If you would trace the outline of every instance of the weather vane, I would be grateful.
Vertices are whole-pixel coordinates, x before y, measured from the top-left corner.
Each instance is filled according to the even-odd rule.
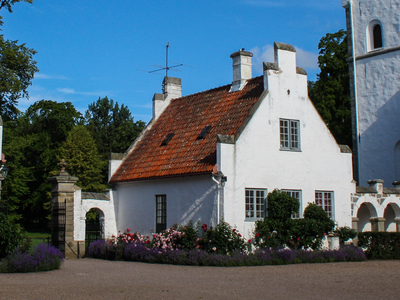
[[[181,66],[186,66],[194,68],[196,68],[191,66],[179,63],[173,62],[172,61],[170,62],[175,64],[171,66],[169,64],[168,55],[170,43],[168,42],[166,45],[166,60],[165,67],[157,65],[153,65],[153,66],[158,68],[158,69],[150,71],[139,70],[142,71],[150,73],[154,73],[160,71],[165,70],[166,74],[165,76],[167,77],[168,76],[168,72],[171,68],[174,71],[182,71],[180,70],[173,69]]]

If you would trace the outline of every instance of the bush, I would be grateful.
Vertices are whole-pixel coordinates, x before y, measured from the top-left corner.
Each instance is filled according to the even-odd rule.
[[[246,245],[240,233],[236,229],[231,227],[228,223],[221,221],[215,228],[211,227],[208,229],[206,223],[202,227],[204,232],[202,237],[198,241],[198,248],[206,251],[225,255],[236,251],[240,252],[245,251]]]
[[[358,235],[358,246],[365,249],[365,253],[368,259],[400,259],[400,232],[359,232]]]
[[[14,273],[17,272],[31,272],[46,271],[50,270],[59,269],[63,261],[63,256],[60,250],[52,246],[49,246],[45,244],[39,244],[33,251],[29,252],[25,252],[18,250],[15,251],[2,260],[2,264],[1,269],[4,272]]]
[[[255,226],[255,245],[262,248],[281,248],[288,247],[292,249],[309,248],[316,250],[321,248],[324,236],[334,228],[334,222],[330,219],[322,208],[314,204],[309,204],[305,210],[304,215],[304,219],[291,219],[292,214],[298,207],[294,203],[296,199],[287,195],[286,193],[275,190],[268,195],[268,217],[263,220],[256,221]]]
[[[22,244],[25,237],[23,229],[17,224],[12,221],[9,217],[4,214],[0,212],[0,259],[5,257],[10,254],[14,252],[16,248]]]
[[[354,239],[357,235],[357,232],[353,229],[347,226],[343,227],[341,227],[335,230],[334,229],[334,233],[339,234],[340,244],[341,247],[345,245],[343,244],[350,239]]]
[[[89,257],[96,258],[105,258],[106,256],[106,241],[101,239],[90,243],[90,244],[87,251],[85,255]]]

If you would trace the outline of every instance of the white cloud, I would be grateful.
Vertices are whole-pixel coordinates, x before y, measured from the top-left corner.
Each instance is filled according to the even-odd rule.
[[[274,49],[272,45],[266,45],[261,49],[257,46],[250,50],[253,54],[253,64],[255,73],[262,73],[262,62],[274,62]],[[313,70],[318,69],[318,54],[301,49],[301,48],[296,47],[297,66],[301,67],[307,70]]]
[[[56,79],[67,80],[68,78],[64,76],[60,75],[54,75],[56,76],[40,73],[36,73],[34,77],[36,79]]]
[[[68,94],[79,95],[96,96],[101,95],[105,95],[110,94],[110,93],[102,91],[98,92],[78,92],[71,88],[58,88],[57,91],[63,93]]]

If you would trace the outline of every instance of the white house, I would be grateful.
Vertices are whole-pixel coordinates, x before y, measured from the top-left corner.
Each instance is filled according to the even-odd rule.
[[[350,196],[355,190],[352,169],[352,154],[347,146],[338,145],[308,97],[307,76],[304,70],[296,66],[296,51],[291,45],[275,43],[275,63],[264,63],[262,76],[252,78],[252,53],[241,50],[230,55],[233,61],[233,80],[231,84],[188,96],[181,96],[181,79],[164,77],[163,94],[155,94],[153,100],[153,118],[145,129],[123,156],[110,161],[110,197],[114,203],[116,226],[121,231],[128,227],[142,233],[149,233],[167,228],[175,223],[184,224],[190,221],[205,223],[214,226],[222,218],[247,236],[251,236],[255,220],[264,218],[266,209],[265,200],[267,193],[277,188],[286,191],[299,199],[301,205],[300,216],[308,203],[315,203],[323,207],[339,226],[351,226]]]

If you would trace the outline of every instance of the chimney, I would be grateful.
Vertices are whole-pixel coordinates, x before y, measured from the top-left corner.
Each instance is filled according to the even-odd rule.
[[[250,52],[244,51],[244,48],[234,53],[230,56],[233,62],[232,67],[233,65],[233,80],[230,92],[234,92],[237,91],[242,90],[246,83],[248,79],[252,79],[252,58],[253,54]]]
[[[169,104],[172,99],[178,98],[182,97],[182,92],[181,79],[179,78],[169,77],[165,76],[163,82],[162,86],[163,94],[155,93],[153,97],[153,118],[154,120],[158,118]]]

